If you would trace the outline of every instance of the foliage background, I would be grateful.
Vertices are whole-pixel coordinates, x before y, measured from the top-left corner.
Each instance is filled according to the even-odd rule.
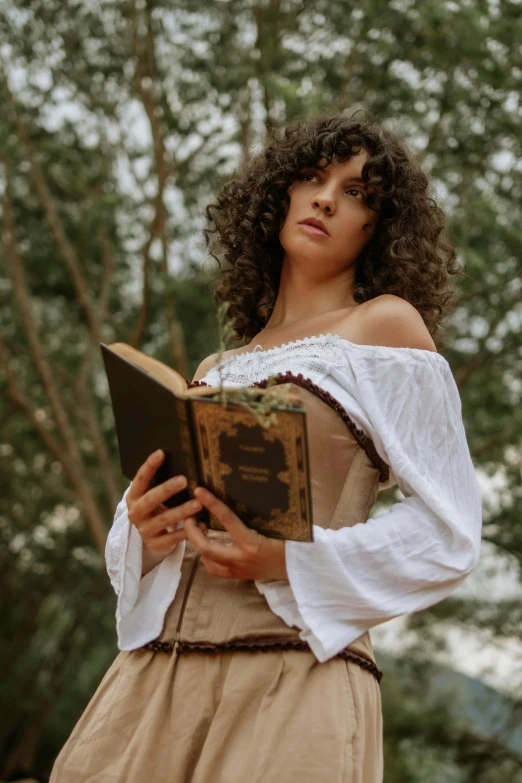
[[[204,251],[202,212],[223,177],[264,142],[266,129],[321,110],[367,108],[407,140],[431,175],[450,218],[452,237],[468,277],[461,282],[459,304],[440,350],[449,361],[459,387],[470,448],[484,491],[484,553],[487,563],[473,583],[436,606],[402,620],[400,655],[375,650],[386,673],[383,683],[387,783],[522,781],[520,702],[522,674],[516,655],[503,659],[506,648],[521,651],[522,516],[521,511],[522,376],[521,151],[522,6],[519,0],[366,0],[218,0],[208,6],[191,0],[17,0],[5,0],[0,9],[0,215],[2,234],[0,280],[0,522],[2,592],[0,779],[32,775],[45,781],[54,758],[115,655],[114,597],[103,566],[103,542],[127,480],[120,475],[115,429],[98,343],[122,340],[158,357],[190,378],[200,360],[217,349],[216,321],[211,300],[216,271]],[[465,640],[494,653],[503,662],[504,697],[498,721],[481,725],[479,718],[499,694],[486,691],[486,705],[467,712],[443,691],[433,672],[454,637],[461,646],[455,668],[470,670]],[[397,489],[378,501],[383,504],[401,499]]]

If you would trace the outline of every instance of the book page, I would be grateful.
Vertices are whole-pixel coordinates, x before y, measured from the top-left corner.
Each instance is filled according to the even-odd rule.
[[[155,378],[172,391],[176,396],[185,397],[187,394],[187,381],[177,371],[160,361],[123,342],[117,342],[106,346],[111,350],[139,367],[150,375]]]

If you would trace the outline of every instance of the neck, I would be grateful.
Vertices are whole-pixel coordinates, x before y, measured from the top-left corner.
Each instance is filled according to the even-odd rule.
[[[275,304],[269,319],[263,331],[268,330],[290,328],[332,312],[358,306],[353,297],[354,283],[354,268],[345,269],[337,275],[328,277],[311,275],[301,268],[291,268],[289,264],[283,263],[278,292]]]

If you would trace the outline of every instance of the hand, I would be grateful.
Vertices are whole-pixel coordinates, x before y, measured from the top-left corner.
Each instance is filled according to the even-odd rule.
[[[129,520],[137,529],[147,550],[152,554],[152,558],[158,562],[173,551],[179,542],[187,538],[183,525],[177,530],[176,526],[189,516],[201,510],[202,506],[198,500],[190,500],[181,505],[171,509],[166,506],[162,502],[186,487],[187,481],[186,476],[177,476],[149,490],[151,480],[164,458],[164,451],[158,456],[150,455],[137,471],[126,498]],[[204,523],[199,523],[205,527]]]
[[[247,527],[231,509],[208,490],[198,486],[193,494],[215,516],[232,537],[234,542],[226,544],[210,541],[202,531],[194,517],[185,518],[185,531],[188,539],[200,554],[203,563],[210,574],[225,578],[255,580],[267,580],[288,579],[285,556],[285,541],[267,537]]]

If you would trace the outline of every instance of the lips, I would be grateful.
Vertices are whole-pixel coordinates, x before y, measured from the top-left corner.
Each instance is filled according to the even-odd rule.
[[[314,218],[308,218],[300,222],[300,225],[307,225],[315,228],[322,231],[323,233],[328,234],[328,232],[324,224],[321,220]]]

